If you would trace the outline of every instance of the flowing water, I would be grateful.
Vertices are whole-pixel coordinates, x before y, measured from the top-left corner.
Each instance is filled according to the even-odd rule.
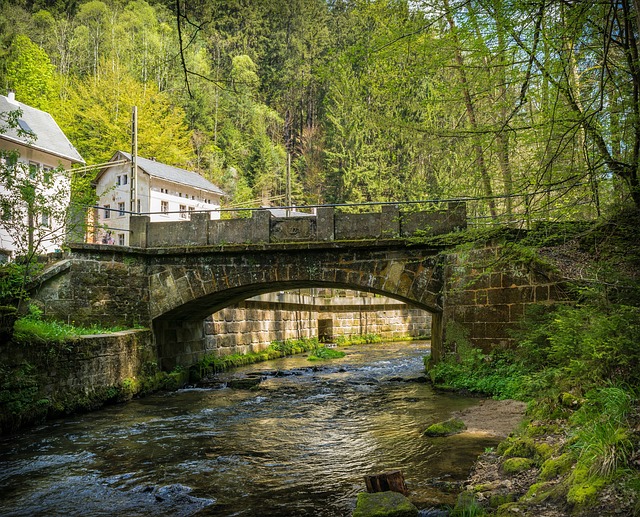
[[[478,399],[436,392],[419,378],[423,375],[422,357],[428,350],[428,342],[409,342],[348,347],[346,358],[313,364],[302,355],[246,367],[214,378],[209,386],[159,394],[80,416],[66,418],[0,441],[0,515],[155,516],[163,515],[260,516],[334,516],[351,515],[358,492],[365,491],[363,475],[398,469],[403,471],[413,501],[421,508],[455,500],[455,484],[466,477],[477,455],[499,440],[470,434],[434,439],[421,436],[427,425],[448,418],[452,413],[479,403]],[[248,376],[262,379],[258,390],[228,388],[234,378]]]

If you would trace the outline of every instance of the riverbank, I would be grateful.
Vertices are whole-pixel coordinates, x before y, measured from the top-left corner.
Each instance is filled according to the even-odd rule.
[[[565,278],[567,292],[572,294],[572,303],[536,307],[525,315],[513,348],[495,349],[488,353],[471,347],[462,333],[456,334],[456,352],[428,370],[435,386],[481,393],[497,398],[513,398],[528,402],[525,421],[496,448],[486,452],[479,457],[452,512],[453,516],[532,516],[553,517],[640,516],[640,334],[640,243],[637,238],[640,216],[639,211],[631,211],[611,220],[599,222],[569,236],[562,226],[544,235],[530,234],[513,248],[522,261],[530,257],[532,267],[541,259]]]

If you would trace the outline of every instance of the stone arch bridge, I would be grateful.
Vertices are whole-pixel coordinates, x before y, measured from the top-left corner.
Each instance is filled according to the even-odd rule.
[[[205,214],[194,214],[188,222],[152,223],[145,216],[131,217],[131,247],[73,243],[65,256],[45,270],[33,295],[48,317],[88,324],[148,326],[152,328],[162,368],[192,364],[208,352],[203,331],[203,320],[216,311],[262,293],[308,287],[332,287],[371,292],[394,298],[432,313],[432,355],[436,361],[444,354],[444,332],[451,323],[463,326],[473,343],[485,348],[510,342],[508,331],[523,314],[525,304],[550,301],[557,295],[555,282],[545,276],[519,268],[501,272],[489,267],[499,251],[489,247],[464,258],[443,248],[421,244],[417,236],[451,232],[466,226],[465,205],[455,204],[442,211],[402,214],[394,205],[374,214],[339,214],[328,208],[318,209],[316,216],[277,219],[265,210],[248,219],[213,221]]]

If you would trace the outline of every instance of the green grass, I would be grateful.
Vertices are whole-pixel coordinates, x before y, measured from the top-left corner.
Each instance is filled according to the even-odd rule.
[[[108,327],[103,327],[99,325],[94,325],[87,327],[72,325],[55,321],[45,321],[33,319],[26,317],[15,321],[13,340],[18,343],[44,342],[51,343],[61,343],[67,341],[72,341],[81,336],[100,334],[107,334],[127,330],[127,328],[118,326]]]
[[[338,336],[336,339],[336,344],[339,346],[345,346],[359,344],[370,344],[383,342],[381,336],[374,334],[363,334],[365,335],[360,335]]]
[[[43,312],[38,306],[31,304],[29,307],[29,313],[15,322],[14,329],[13,340],[18,343],[24,344],[33,343],[47,343],[60,344],[66,341],[73,341],[80,336],[106,334],[117,332],[130,329],[122,326],[114,326],[106,327],[98,324],[94,324],[89,326],[81,326],[55,321],[47,321],[43,320]]]
[[[330,348],[323,347],[319,347],[313,351],[313,353],[308,358],[309,361],[315,361],[332,359],[345,357],[346,353],[345,352],[337,350]]]
[[[229,370],[229,369],[301,353],[311,351],[320,347],[320,345],[317,338],[306,338],[304,339],[292,339],[274,342],[263,351],[244,354],[232,354],[224,356],[219,356],[212,354],[206,356],[196,364],[190,367],[189,372],[191,381],[196,382],[210,374]]]

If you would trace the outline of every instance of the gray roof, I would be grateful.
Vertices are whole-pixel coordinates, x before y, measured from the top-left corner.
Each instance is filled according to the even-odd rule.
[[[49,113],[45,112],[4,96],[0,95],[0,113],[6,113],[13,112],[19,109],[21,113],[18,122],[21,128],[27,132],[31,131],[34,136],[20,135],[17,128],[12,128],[8,126],[5,120],[0,120],[0,138],[19,143],[77,163],[85,163],[83,158],[74,147]]]
[[[223,196],[225,193],[218,187],[197,173],[162,163],[157,161],[144,158],[137,156],[136,160],[138,167],[151,176],[169,181],[204,190]],[[131,161],[131,154],[121,151],[117,153],[123,155],[127,160]]]
[[[269,207],[260,207],[267,209],[275,217],[280,217],[278,218],[287,217],[313,217],[314,214],[303,212],[298,211],[294,209],[279,208]]]

